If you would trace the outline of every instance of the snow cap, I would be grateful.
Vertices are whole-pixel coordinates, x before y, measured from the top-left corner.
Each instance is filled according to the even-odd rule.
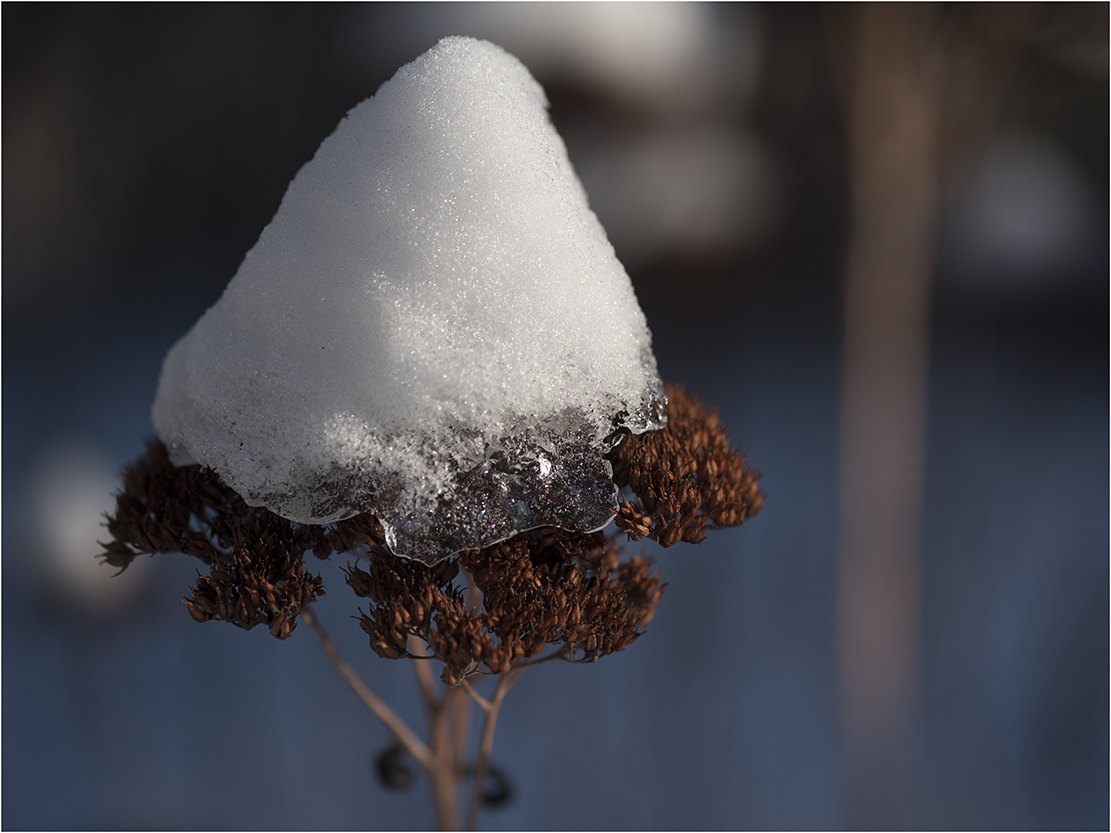
[[[544,91],[519,61],[492,43],[452,36],[404,67],[372,97],[352,109],[290,184],[279,209],[218,301],[166,355],[152,413],[154,426],[178,465],[195,462],[210,467],[247,500],[300,523],[322,524],[369,511],[381,520],[394,553],[432,563],[462,549],[485,546],[542,524],[589,532],[607,524],[617,503],[609,465],[603,458],[623,429],[637,433],[663,426],[665,403],[644,315],[547,115]]]

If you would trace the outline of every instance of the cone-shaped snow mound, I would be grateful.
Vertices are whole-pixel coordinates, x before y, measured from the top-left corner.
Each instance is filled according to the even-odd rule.
[[[167,354],[151,417],[178,464],[198,462],[212,468],[250,503],[302,523],[326,523],[369,510],[381,520],[395,553],[431,563],[461,549],[484,546],[542,524],[587,532],[607,524],[616,505],[609,464],[602,458],[618,429],[640,432],[662,426],[664,402],[645,318],[547,116],[545,93],[522,64],[494,44],[450,37],[402,69],[371,98],[354,108],[292,181],[278,211],[218,301]]]

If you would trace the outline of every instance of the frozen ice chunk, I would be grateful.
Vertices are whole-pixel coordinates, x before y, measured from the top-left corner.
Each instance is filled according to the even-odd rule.
[[[545,93],[521,63],[492,43],[449,37],[402,69],[371,98],[356,106],[293,179],[276,214],[218,301],[171,350],[165,359],[151,418],[177,463],[196,462],[212,468],[247,500],[300,523],[326,523],[369,510],[383,522],[395,553],[431,563],[463,548],[485,546],[541,524],[588,532],[606,525],[616,504],[606,453],[622,428],[636,433],[663,425],[664,401],[644,315],[547,116]]]

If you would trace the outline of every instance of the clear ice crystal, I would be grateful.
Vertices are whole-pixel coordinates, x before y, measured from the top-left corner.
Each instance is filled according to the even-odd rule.
[[[244,495],[251,505],[265,505],[285,517],[310,515],[338,521],[367,510],[381,521],[389,549],[397,555],[432,565],[462,550],[485,547],[538,527],[553,526],[572,531],[593,532],[610,524],[617,508],[617,496],[607,455],[629,434],[662,428],[666,422],[666,399],[657,379],[634,412],[613,417],[613,432],[599,439],[592,420],[573,410],[540,421],[492,443],[476,437],[482,452],[465,468],[435,449],[425,447],[425,458],[450,470],[432,502],[417,483],[383,477],[370,466],[336,466],[326,473],[315,473],[314,489]]]

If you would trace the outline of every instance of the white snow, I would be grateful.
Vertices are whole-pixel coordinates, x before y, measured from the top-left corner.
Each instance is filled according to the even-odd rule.
[[[106,514],[115,511],[115,493],[119,486],[119,467],[97,447],[73,438],[57,438],[49,443],[37,456],[29,486],[30,507],[27,516],[32,532],[31,538],[41,557],[26,561],[36,570],[41,590],[71,608],[91,613],[112,614],[124,609],[142,595],[152,578],[152,560],[137,558],[125,572],[117,573],[90,555],[98,551],[98,540],[107,540],[104,521]]]
[[[210,467],[250,502],[302,523],[326,523],[368,510],[383,520],[393,552],[428,562],[547,523],[583,531],[603,527],[615,505],[609,466],[601,457],[616,426],[639,432],[663,424],[663,398],[647,326],[628,279],[594,214],[547,114],[545,93],[520,62],[492,43],[449,37],[405,67],[347,116],[292,181],[277,213],[220,298],[165,358],[151,417],[177,463],[198,462]]]

